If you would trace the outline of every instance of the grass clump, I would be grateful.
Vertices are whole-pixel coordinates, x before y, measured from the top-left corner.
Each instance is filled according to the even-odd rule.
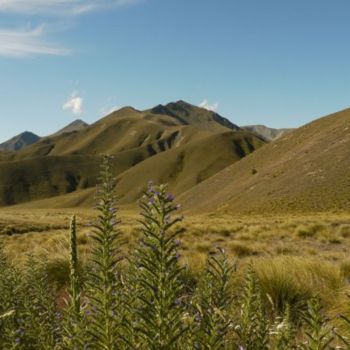
[[[323,228],[321,225],[316,224],[312,224],[310,225],[302,225],[297,228],[296,231],[297,236],[303,238],[312,238],[316,236]]]

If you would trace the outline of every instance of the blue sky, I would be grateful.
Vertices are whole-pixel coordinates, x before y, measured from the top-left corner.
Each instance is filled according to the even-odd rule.
[[[346,0],[38,0],[0,0],[0,115],[1,121],[0,142],[27,129],[44,136],[55,131],[77,118],[92,122],[115,108],[128,105],[141,109],[181,99],[197,105],[206,105],[238,124],[264,124],[275,127],[295,127],[327,114],[350,106],[350,2]]]

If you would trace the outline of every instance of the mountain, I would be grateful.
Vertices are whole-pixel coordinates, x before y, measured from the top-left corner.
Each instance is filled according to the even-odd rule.
[[[158,106],[142,112],[131,107],[125,107],[78,131],[60,133],[43,138],[34,144],[18,152],[5,155],[1,162],[0,183],[0,205],[9,205],[58,196],[71,193],[68,199],[61,197],[53,202],[56,207],[61,200],[64,205],[77,206],[92,202],[94,197],[93,192],[101,159],[104,154],[113,155],[114,168],[118,183],[118,194],[122,203],[132,203],[140,194],[149,180],[169,183],[169,189],[176,194],[180,194],[254,151],[265,144],[263,140],[251,133],[241,129],[217,114],[181,101],[162,106]]]
[[[284,135],[249,155],[240,161],[226,168],[182,194],[179,199],[187,209],[199,212],[218,210],[229,213],[245,213],[254,212],[258,213],[295,211],[310,212],[335,210],[339,211],[350,210],[350,108],[315,121]]]
[[[16,136],[5,142],[0,144],[0,151],[18,151],[38,141],[40,138],[39,136],[31,132],[26,131]]]
[[[271,128],[264,125],[250,125],[248,126],[243,126],[242,129],[246,130],[253,133],[267,141],[272,141],[282,136],[287,133],[292,131],[293,129],[290,128],[280,129]]]
[[[16,136],[5,142],[0,144],[0,151],[8,151],[12,152],[15,151],[19,151],[32,144],[37,142],[40,138],[39,136],[31,132],[26,131]],[[81,130],[89,126],[83,120],[77,119],[51,136],[57,136],[65,133],[69,133]],[[0,153],[0,160],[3,156]]]
[[[82,130],[89,126],[87,123],[79,119],[77,119],[63,128],[59,130],[59,131],[52,135],[50,136],[57,136],[65,133],[69,133]]]
[[[185,125],[192,125],[197,127],[201,129],[213,131],[222,131],[227,128],[233,130],[239,130],[240,128],[236,125],[229,121],[228,119],[224,118],[215,112],[204,109],[190,104],[180,100],[180,101],[170,103],[164,106],[160,104],[149,111],[154,114],[166,115],[171,117],[177,120],[181,123]]]

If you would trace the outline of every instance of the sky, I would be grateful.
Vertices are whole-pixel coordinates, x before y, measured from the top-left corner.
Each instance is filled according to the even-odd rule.
[[[239,125],[263,124],[273,127],[298,127],[314,119],[350,106],[350,0],[0,0],[0,142],[26,130],[45,136],[54,132],[78,118],[90,123],[127,104],[141,110],[180,99],[215,111]]]

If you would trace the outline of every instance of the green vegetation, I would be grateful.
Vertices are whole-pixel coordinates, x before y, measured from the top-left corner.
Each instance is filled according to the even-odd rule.
[[[239,269],[224,249],[207,247],[205,266],[194,269],[184,263],[179,254],[184,249],[179,242],[186,228],[175,204],[173,195],[167,193],[166,186],[150,184],[140,201],[141,215],[138,237],[125,246],[123,228],[115,203],[115,183],[111,173],[111,164],[109,158],[104,158],[98,190],[97,217],[92,225],[91,248],[81,252],[79,244],[86,243],[78,233],[79,227],[75,216],[71,219],[69,243],[61,246],[61,261],[68,278],[66,285],[60,278],[51,278],[55,269],[37,256],[28,256],[22,264],[14,265],[6,254],[7,246],[0,248],[0,349],[152,349],[156,350],[191,349],[283,350],[288,349],[349,349],[348,340],[350,335],[348,289],[343,271],[348,270],[345,264],[342,270],[330,263],[317,263],[311,259],[281,256],[273,259],[258,257]],[[217,233],[227,238],[242,231],[242,222],[224,231],[217,227]],[[297,230],[293,236],[300,240],[322,238],[326,234],[321,224],[312,236],[300,237]],[[240,249],[238,256],[250,255]],[[334,305],[342,305],[341,310],[333,310]],[[68,265],[62,257],[66,251]],[[333,316],[340,311],[341,317]],[[292,231],[298,226],[290,225]],[[335,299],[339,300],[337,304],[331,303]]]

